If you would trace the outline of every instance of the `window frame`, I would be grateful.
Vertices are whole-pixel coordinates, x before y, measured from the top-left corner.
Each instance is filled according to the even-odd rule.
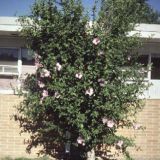
[[[0,49],[17,49],[18,50],[18,54],[17,65],[13,66],[14,65],[2,65],[0,63],[0,67],[1,66],[3,67],[3,71],[1,73],[0,71],[0,75],[1,75],[4,76],[2,75],[13,76],[18,76],[19,78],[21,71],[20,73],[20,69],[21,65],[20,67],[21,60],[20,62],[21,58],[21,53],[20,48],[16,47],[0,47]],[[7,68],[7,66],[15,68],[17,68],[17,73],[11,72],[4,72],[4,67],[6,66]]]
[[[21,57],[20,58],[22,62],[22,66],[32,66],[30,67],[35,66],[35,62],[32,63],[34,64],[23,64],[23,56],[22,58],[23,54],[22,56],[22,50],[25,49],[29,50],[29,49],[25,47],[22,47],[20,48],[21,52],[20,50],[20,55]],[[33,58],[34,60],[34,57]]]
[[[8,47],[4,46],[0,46],[0,50],[1,48],[4,49],[16,49],[18,50],[18,54],[17,58],[18,57],[17,61],[15,61],[16,63],[15,67],[14,64],[13,67],[16,68],[17,68],[17,72],[0,72],[0,76],[8,76],[14,78],[16,75],[17,79],[17,83],[16,85],[17,89],[20,89],[21,87],[22,71],[22,66],[32,67],[36,67],[35,66],[34,62],[33,65],[22,65],[22,48],[26,48],[24,47],[14,47],[10,46]],[[0,89],[0,94],[17,94],[17,91],[13,90],[9,88],[10,89]],[[0,63],[0,66],[5,66],[5,65],[2,65]],[[11,66],[13,65],[6,65],[6,66]]]
[[[144,54],[139,54],[143,56],[144,55],[148,55],[148,61],[149,69],[147,73],[147,77],[143,80],[150,81],[154,80],[152,81],[156,80],[159,80],[160,82],[160,79],[153,79],[151,78],[152,68],[151,63],[152,65],[152,57],[159,57],[160,59],[160,53],[142,53]]]
[[[147,75],[144,79],[144,81],[149,81],[150,79],[150,73],[149,73],[151,68],[149,66],[149,71],[147,71]],[[146,56],[147,54],[148,58],[148,62],[147,65],[151,64],[150,63],[150,54],[146,53],[142,53],[144,54],[140,54],[139,56]]]
[[[30,65],[24,64],[23,66],[22,59],[22,49],[26,48],[27,49],[26,47],[19,47],[21,48],[17,47],[11,47],[13,46],[10,47],[0,47],[0,49],[6,49],[4,48],[9,49],[17,49],[18,50],[18,54],[17,65],[14,66],[10,65],[2,65],[0,63],[0,67],[1,66],[4,68],[6,66],[10,66],[8,67],[12,66],[13,68],[17,68],[17,73],[15,72],[0,72],[0,75],[4,76],[2,75],[13,76],[18,76],[19,79],[22,74],[22,66],[32,67],[36,65],[32,64],[34,65]]]
[[[150,73],[149,77],[151,81],[155,81],[153,80],[157,81],[155,80],[159,81],[158,80],[160,81],[160,79],[152,79],[152,65],[151,67],[152,63],[152,57],[155,58],[157,57],[160,58],[160,54],[156,53],[151,53],[150,56],[149,62],[150,66],[150,70],[148,71],[150,71],[149,75]]]

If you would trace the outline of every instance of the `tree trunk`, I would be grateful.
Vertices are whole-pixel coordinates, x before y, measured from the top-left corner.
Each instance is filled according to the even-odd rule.
[[[95,160],[95,150],[93,149],[87,152],[87,160]]]

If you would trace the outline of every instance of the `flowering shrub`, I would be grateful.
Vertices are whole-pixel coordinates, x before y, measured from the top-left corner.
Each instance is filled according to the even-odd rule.
[[[117,129],[123,127],[132,127],[139,128],[134,120],[129,117],[135,117],[135,113],[141,109],[141,101],[138,97],[142,94],[145,87],[142,80],[144,79],[138,71],[140,67],[136,62],[136,50],[139,42],[137,37],[128,37],[127,34],[133,28],[141,9],[141,5],[135,0],[107,0],[104,4],[104,9],[92,25],[88,25],[90,19],[85,16],[80,0],[73,0],[69,1],[65,0],[59,2],[52,0],[43,0],[34,4],[32,10],[32,14],[29,19],[24,17],[21,21],[23,28],[22,32],[29,46],[36,54],[36,74],[29,75],[25,82],[25,90],[28,92],[24,94],[24,100],[17,109],[19,113],[15,115],[15,119],[20,122],[20,126],[24,132],[29,132],[31,135],[28,146],[28,151],[33,147],[40,145],[42,146],[41,154],[48,154],[55,158],[65,151],[65,144],[71,147],[71,156],[73,146],[78,149],[85,157],[89,151],[93,151],[98,145],[103,144],[110,146],[114,146],[128,156],[126,148],[132,145],[131,141],[125,137],[116,135]],[[91,27],[92,32],[88,32],[86,26]],[[130,69],[122,70],[126,65]],[[133,83],[126,83],[131,79]],[[67,132],[70,136],[65,136]],[[105,10],[105,4],[108,11]]]

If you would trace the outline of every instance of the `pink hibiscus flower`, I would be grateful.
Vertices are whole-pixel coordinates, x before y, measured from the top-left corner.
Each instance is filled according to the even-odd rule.
[[[82,74],[81,72],[77,73],[76,73],[75,77],[79,79],[81,79],[83,75]]]
[[[55,92],[54,97],[58,99],[59,97],[60,99],[60,94],[57,92]]]
[[[47,90],[43,90],[42,94],[43,98],[47,97],[48,95],[48,91]]]
[[[50,77],[51,75],[50,76],[50,71],[46,70],[48,69],[43,69],[41,75],[39,76],[44,77]]]
[[[92,42],[94,45],[98,45],[100,43],[100,39],[98,38],[94,38]]]
[[[103,124],[106,124],[108,121],[109,120],[105,117],[103,117],[102,120]]]
[[[43,66],[40,62],[40,60],[41,56],[37,54],[35,54],[35,62],[36,70],[41,67],[43,67]]]
[[[83,145],[85,145],[85,141],[80,135],[77,139],[77,143]]]
[[[88,88],[90,89],[86,90],[85,94],[91,96],[95,93],[94,92],[93,88]]]
[[[62,65],[58,62],[57,61],[55,69],[58,71],[60,71],[62,69]]]
[[[115,144],[120,148],[122,148],[124,142],[121,140],[120,140]]]
[[[109,128],[113,128],[115,124],[113,120],[109,120],[107,121],[107,125]]]
[[[38,85],[40,88],[44,88],[45,86],[45,84],[40,81],[38,81]]]
[[[106,81],[102,78],[100,79],[98,79],[99,84],[102,88],[103,87],[106,85]]]

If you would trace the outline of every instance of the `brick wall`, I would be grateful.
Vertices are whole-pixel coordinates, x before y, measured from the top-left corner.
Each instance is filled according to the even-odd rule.
[[[11,95],[0,95],[0,158],[8,156],[13,157],[35,157],[36,155],[37,154],[33,153],[30,155],[25,152],[25,150],[24,139],[28,136],[24,134],[20,135],[19,132],[18,124],[13,120],[12,116],[15,112],[14,106],[19,103],[21,99],[17,96]]]
[[[160,100],[147,100],[146,105],[143,110],[138,116],[138,120],[140,124],[146,127],[147,128],[143,131],[138,131],[130,130],[132,131],[123,130],[123,134],[125,134],[130,137],[132,137],[136,136],[136,144],[138,149],[137,152],[135,148],[131,149],[130,150],[131,153],[136,160],[160,160]],[[18,125],[11,117],[15,111],[14,107],[13,106],[17,104],[22,100],[16,96],[12,95],[0,95],[0,158],[8,156],[15,157],[35,157],[36,155],[37,154],[33,153],[29,156],[25,151],[24,139],[28,136],[24,134],[20,135]]]
[[[146,128],[143,130],[129,130],[131,131],[126,130],[121,131],[121,133],[133,138],[135,137],[136,147],[137,148],[132,148],[129,150],[131,154],[135,159],[136,160],[160,160],[160,100],[147,100],[144,108],[143,111],[138,114],[138,118],[137,119],[139,123],[140,124]]]

